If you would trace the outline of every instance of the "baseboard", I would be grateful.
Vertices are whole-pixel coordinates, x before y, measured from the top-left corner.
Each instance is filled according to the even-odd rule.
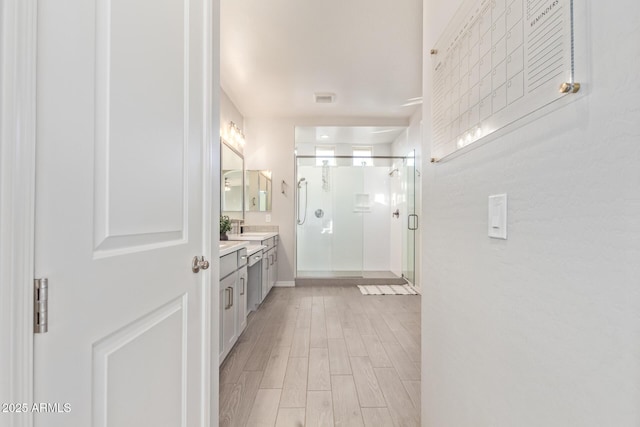
[[[403,278],[374,278],[352,277],[337,277],[335,278],[296,278],[295,282],[297,286],[346,286],[369,285],[403,285],[408,282]]]
[[[293,281],[277,281],[274,286],[275,287],[295,287],[295,282]]]

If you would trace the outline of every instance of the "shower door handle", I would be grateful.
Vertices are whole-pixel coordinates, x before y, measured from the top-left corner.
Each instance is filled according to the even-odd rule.
[[[307,183],[305,178],[302,178],[298,181],[296,193],[297,195],[296,199],[297,203],[297,217],[296,221],[298,225],[302,225],[305,223],[306,219],[308,204],[308,192]],[[304,215],[301,220],[300,215],[301,202],[302,182],[305,186],[305,192]]]
[[[416,214],[411,214],[409,215],[408,216],[408,229],[414,231],[418,229],[419,220],[418,219],[418,215]],[[412,227],[412,220],[411,222],[412,217],[415,218],[414,227]]]

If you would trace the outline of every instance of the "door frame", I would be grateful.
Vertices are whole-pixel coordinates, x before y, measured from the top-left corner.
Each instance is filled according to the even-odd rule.
[[[33,296],[35,201],[36,113],[37,0],[0,0],[0,18],[2,22],[0,33],[0,100],[0,164],[0,228],[3,237],[0,241],[0,313],[0,345],[10,350],[0,360],[0,369],[9,375],[8,382],[2,381],[6,388],[0,390],[3,402],[24,403],[33,403]],[[11,425],[18,427],[32,427],[33,415],[29,412],[25,414],[7,414]]]

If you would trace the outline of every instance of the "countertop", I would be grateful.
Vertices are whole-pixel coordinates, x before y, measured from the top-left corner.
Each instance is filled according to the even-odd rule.
[[[274,232],[249,232],[241,234],[228,234],[229,240],[240,241],[262,241],[276,236],[280,233]]]
[[[244,241],[235,241],[229,240],[227,241],[221,241],[219,245],[220,251],[219,257],[227,255],[240,249],[244,247],[248,247],[250,242]]]

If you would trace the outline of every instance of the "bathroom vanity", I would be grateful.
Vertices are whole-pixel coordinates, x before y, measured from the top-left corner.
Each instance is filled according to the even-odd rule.
[[[256,250],[250,256],[248,296],[248,310],[253,311],[261,304],[277,281],[278,262],[277,249],[279,238],[278,233],[274,232],[249,232],[241,234],[233,234],[229,235],[230,241],[234,241],[249,242],[252,246],[261,248],[261,253]]]
[[[246,233],[238,235],[229,235],[229,241],[220,242],[220,285],[219,289],[220,313],[220,329],[219,364],[222,363],[246,327],[248,312],[255,310],[262,302],[277,280],[277,255],[278,233]]]
[[[220,322],[219,364],[221,364],[246,326],[247,318],[248,250],[249,242],[244,241],[220,242],[220,275],[219,299],[220,305],[219,310]]]

